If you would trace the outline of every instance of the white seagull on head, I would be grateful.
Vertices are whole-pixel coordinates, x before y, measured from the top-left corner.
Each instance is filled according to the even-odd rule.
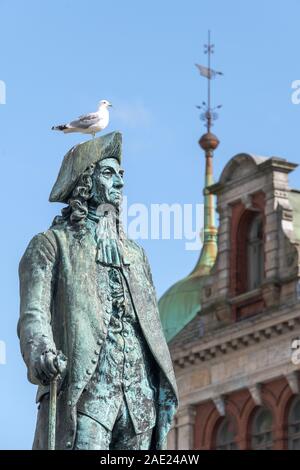
[[[52,127],[52,130],[56,130],[61,131],[65,133],[71,133],[78,132],[86,134],[92,134],[94,138],[96,133],[101,131],[107,127],[109,123],[109,112],[108,108],[112,106],[108,100],[101,100],[99,103],[98,109],[96,112],[87,114],[80,116],[75,120],[69,123]]]

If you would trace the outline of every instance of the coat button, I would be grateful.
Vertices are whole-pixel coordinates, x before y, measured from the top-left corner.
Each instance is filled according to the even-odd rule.
[[[92,359],[91,361],[94,365],[95,363],[96,365],[97,361],[96,359]]]
[[[92,373],[90,369],[87,369],[86,372],[88,375],[91,375]]]
[[[99,339],[97,342],[98,345],[102,345],[102,343],[103,341]]]
[[[68,403],[69,406],[73,405],[72,404],[71,400],[69,400]]]
[[[99,355],[100,351],[98,350],[94,350],[94,354],[97,355]]]
[[[71,448],[72,446],[72,444],[69,440],[66,444],[67,449],[68,448]]]

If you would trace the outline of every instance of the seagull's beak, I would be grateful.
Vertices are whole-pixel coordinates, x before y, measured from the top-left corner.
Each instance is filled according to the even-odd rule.
[[[108,105],[109,107],[113,107],[113,106],[110,102]]]

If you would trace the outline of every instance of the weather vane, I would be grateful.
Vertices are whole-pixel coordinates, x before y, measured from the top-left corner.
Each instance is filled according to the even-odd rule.
[[[213,124],[213,121],[217,119],[218,115],[215,110],[221,108],[222,104],[212,108],[211,105],[211,79],[215,78],[218,75],[223,75],[223,73],[219,71],[213,70],[211,67],[211,56],[214,52],[214,44],[211,44],[210,39],[210,31],[208,31],[208,43],[204,45],[204,52],[208,57],[207,67],[203,66],[204,65],[195,64],[201,75],[207,78],[207,86],[208,84],[207,93],[207,102],[203,101],[201,106],[195,106],[199,109],[204,111],[200,116],[201,120],[206,121],[207,132],[209,132]]]

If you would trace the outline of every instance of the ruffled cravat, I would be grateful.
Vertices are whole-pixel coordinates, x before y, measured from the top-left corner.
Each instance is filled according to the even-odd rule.
[[[97,224],[95,231],[95,238],[97,245],[96,261],[104,265],[114,267],[120,268],[125,265],[127,266],[130,264],[124,255],[124,249],[122,241],[117,230],[117,224],[113,214],[108,211],[104,211],[101,213],[96,213],[93,211],[88,211],[88,218]]]

